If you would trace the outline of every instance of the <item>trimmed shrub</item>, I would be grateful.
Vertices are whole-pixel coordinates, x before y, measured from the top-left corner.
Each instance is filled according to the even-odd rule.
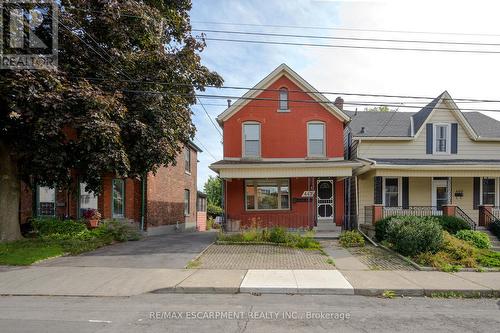
[[[442,229],[446,231],[453,235],[454,235],[461,230],[470,230],[471,228],[467,222],[462,219],[459,218],[454,216],[436,216],[437,219],[441,225]]]
[[[376,239],[380,242],[386,239],[387,230],[387,226],[389,222],[394,216],[392,217],[388,217],[380,220],[375,223],[375,235]]]
[[[122,222],[117,220],[105,220],[100,223],[99,227],[94,230],[95,233],[99,233],[103,236],[108,235],[113,239],[120,242],[127,241],[132,241],[140,239],[140,234],[137,227],[129,223]]]
[[[443,234],[442,229],[438,221],[431,217],[401,216],[403,217],[393,217],[388,223],[386,236],[387,240],[398,253],[409,256],[413,256],[419,253],[426,252],[436,253],[439,250],[443,242]]]
[[[272,227],[269,233],[269,241],[275,243],[287,243],[289,240],[289,236],[288,238],[289,233],[283,228],[279,227]]]
[[[41,236],[45,236],[55,234],[65,235],[72,234],[76,234],[81,232],[87,230],[85,223],[83,222],[72,220],[63,220],[56,218],[36,218],[32,220],[33,229]]]
[[[484,233],[479,231],[467,230],[461,230],[454,236],[457,238],[468,242],[473,245],[477,248],[484,249],[489,249],[491,246],[491,242],[487,234]]]
[[[496,220],[489,225],[489,229],[500,241],[500,220]]]
[[[345,231],[340,234],[339,241],[340,245],[344,247],[361,247],[365,245],[365,241],[363,236],[357,231]]]

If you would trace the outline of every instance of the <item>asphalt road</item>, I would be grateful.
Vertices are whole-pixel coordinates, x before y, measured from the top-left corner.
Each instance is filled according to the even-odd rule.
[[[321,332],[325,331],[352,332],[426,332],[500,332],[500,301],[496,299],[449,299],[407,298],[385,299],[356,296],[306,296],[272,295],[255,296],[242,294],[227,295],[146,294],[130,298],[20,297],[0,297],[0,332],[49,332],[53,333],[82,332],[238,332]],[[202,319],[206,317],[219,315],[233,316],[233,319]],[[319,318],[310,320],[311,315]]]
[[[36,266],[100,267],[144,268],[184,268],[187,263],[196,256],[215,240],[216,232],[207,232],[203,233],[193,232],[186,232],[184,233],[177,233],[155,236],[151,236],[139,241],[131,241],[103,247],[91,252],[76,256],[67,256],[44,261]]]

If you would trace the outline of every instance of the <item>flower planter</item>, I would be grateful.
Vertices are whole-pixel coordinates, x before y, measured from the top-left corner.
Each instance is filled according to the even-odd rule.
[[[89,223],[91,228],[95,228],[98,227],[99,223],[99,220],[97,219],[92,219],[88,221],[90,222]]]

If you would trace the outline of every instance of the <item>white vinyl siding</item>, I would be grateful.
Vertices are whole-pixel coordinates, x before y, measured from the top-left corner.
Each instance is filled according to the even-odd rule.
[[[478,142],[471,140],[451,111],[447,111],[443,109],[439,109],[434,112],[428,123],[458,123],[457,144],[459,148],[457,154],[442,154],[430,155],[426,154],[426,131],[425,124],[422,131],[415,140],[374,141],[362,140],[358,147],[358,156],[366,158],[394,158],[445,159],[492,159],[492,156],[500,156],[500,142]],[[445,104],[439,104],[439,108],[445,107]]]

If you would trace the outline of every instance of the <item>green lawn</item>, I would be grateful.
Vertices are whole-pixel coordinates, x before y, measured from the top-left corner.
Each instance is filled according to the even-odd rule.
[[[30,239],[28,240],[23,240],[5,243],[0,243],[0,265],[29,265],[37,261],[48,258],[64,254],[65,252],[62,246],[54,243],[35,239]]]

